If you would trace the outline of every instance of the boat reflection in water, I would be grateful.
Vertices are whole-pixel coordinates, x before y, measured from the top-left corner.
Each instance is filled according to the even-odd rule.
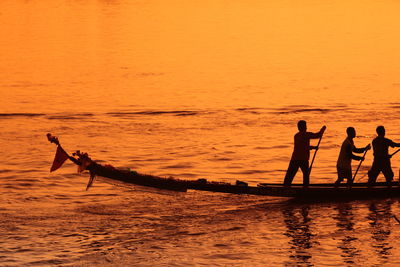
[[[349,203],[339,203],[337,206],[338,215],[335,218],[337,221],[336,225],[338,234],[343,237],[340,238],[340,242],[337,247],[342,251],[341,256],[343,259],[344,263],[351,264],[355,263],[354,259],[360,255],[360,250],[356,247],[359,240],[356,236],[354,227],[355,225],[355,216],[353,212],[352,205]]]
[[[371,245],[379,258],[382,260],[382,264],[387,263],[388,257],[390,255],[393,248],[394,247],[389,244],[388,240],[391,234],[391,230],[393,221],[392,207],[393,201],[389,200],[387,201],[375,202],[371,202],[369,206],[369,213],[367,217],[370,221],[371,233]]]
[[[283,209],[284,221],[286,225],[287,229],[285,235],[291,238],[289,243],[290,247],[293,252],[289,257],[297,263],[300,264],[311,264],[310,260],[312,257],[310,250],[315,242],[313,239],[314,235],[310,229],[310,225],[311,219],[309,218],[309,214],[310,206],[306,205],[301,207],[291,208],[290,207]]]
[[[393,248],[397,238],[394,229],[400,225],[394,219],[392,209],[397,201],[389,200],[377,200],[331,203],[306,203],[296,204],[292,201],[281,209],[283,224],[285,230],[283,234],[288,237],[288,256],[287,265],[310,266],[322,261],[331,264],[358,265],[366,263],[379,265],[393,263],[396,254]]]

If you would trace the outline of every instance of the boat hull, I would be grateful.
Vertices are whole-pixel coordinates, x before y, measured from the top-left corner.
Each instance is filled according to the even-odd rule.
[[[170,190],[184,192],[188,190],[196,190],[212,192],[269,196],[298,198],[319,199],[341,199],[345,198],[352,199],[379,198],[400,197],[400,187],[398,183],[392,182],[389,187],[386,183],[378,183],[374,186],[370,187],[365,183],[354,183],[350,189],[345,183],[336,188],[333,184],[322,183],[320,184],[311,184],[306,188],[299,184],[294,184],[290,187],[286,187],[281,184],[273,183],[264,183],[257,186],[238,185],[229,183],[209,182],[203,179],[193,181],[189,180],[182,180],[170,178],[165,178],[149,175],[140,174],[136,172],[119,170],[114,168],[105,167],[99,164],[94,163],[86,169],[96,175],[138,185]]]
[[[106,167],[94,162],[86,168],[92,173],[90,174],[108,178],[138,185],[151,187],[155,188],[171,190],[175,191],[186,192],[187,190],[187,185],[184,183],[178,180],[170,178],[165,178],[149,175],[144,174],[140,174],[134,171],[123,170],[119,170],[115,168]]]
[[[263,186],[262,188],[268,191],[270,195],[300,198],[319,199],[357,199],[380,198],[400,197],[400,188],[398,183],[394,183],[389,186],[383,183],[380,183],[372,187],[369,187],[365,184],[355,184],[351,187],[345,186],[335,187],[332,183],[331,185],[319,184],[311,185],[307,188],[300,186],[291,186],[290,188],[286,188],[283,186]]]
[[[124,170],[118,169],[110,165],[102,165],[91,160],[87,153],[82,153],[78,151],[71,156],[67,154],[60,144],[58,138],[48,133],[47,136],[49,142],[56,144],[69,159],[74,163],[78,165],[81,170],[89,170],[91,177],[88,184],[87,189],[91,186],[93,180],[96,175],[138,185],[183,192],[190,190],[199,190],[213,192],[270,196],[302,198],[314,199],[318,200],[347,198],[354,199],[377,198],[400,197],[400,187],[398,182],[386,183],[376,183],[373,187],[369,187],[367,183],[354,183],[350,188],[345,184],[338,185],[323,183],[317,184],[312,184],[305,188],[300,184],[293,184],[289,187],[274,183],[262,183],[257,186],[249,186],[244,182],[238,181],[234,184],[218,182],[210,182],[204,179],[200,179],[195,181],[170,178],[164,178],[156,176],[137,173],[136,171]],[[55,163],[57,158],[56,153]]]

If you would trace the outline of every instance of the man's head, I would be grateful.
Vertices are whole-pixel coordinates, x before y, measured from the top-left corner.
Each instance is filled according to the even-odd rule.
[[[378,135],[378,136],[383,137],[385,136],[385,130],[384,126],[378,126],[376,129],[376,131]]]
[[[348,136],[348,137],[353,138],[356,136],[356,132],[354,128],[352,127],[348,127],[346,130],[346,132]]]
[[[299,131],[302,132],[306,131],[307,130],[307,126],[306,121],[302,120],[300,120],[299,122],[298,120],[297,126]]]

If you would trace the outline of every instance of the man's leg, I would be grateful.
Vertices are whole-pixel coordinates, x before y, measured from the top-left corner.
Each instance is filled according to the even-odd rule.
[[[289,166],[286,173],[284,181],[284,185],[286,186],[290,186],[292,183],[294,177],[298,170],[299,166],[296,161],[290,161]]]
[[[351,187],[354,181],[353,182],[353,178],[351,174],[350,178],[347,178],[347,185]]]
[[[304,187],[308,187],[309,183],[309,162],[307,161],[299,161],[299,164],[301,169],[303,173],[303,185]]]
[[[337,166],[337,173],[338,177],[335,183],[335,186],[337,186],[345,179],[343,178],[348,178],[346,177],[345,177],[343,169]]]
[[[372,186],[375,183],[378,176],[381,170],[380,164],[379,164],[375,161],[374,161],[371,168],[368,172],[368,178],[369,176],[368,182],[368,186]]]
[[[388,183],[389,186],[393,180],[394,174],[392,170],[390,160],[389,160],[383,164],[382,165],[382,173],[383,173],[387,183]]]
[[[341,176],[346,179],[347,179],[347,185],[350,186],[353,184],[353,180],[352,171],[351,169],[342,169],[341,172]]]

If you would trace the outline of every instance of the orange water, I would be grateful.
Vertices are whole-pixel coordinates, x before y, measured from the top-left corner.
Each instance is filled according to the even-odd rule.
[[[260,182],[281,182],[292,151],[293,136],[298,119],[307,119],[310,131],[317,131],[323,124],[328,126],[314,165],[311,182],[334,182],[337,155],[347,127],[354,126],[357,130],[356,146],[364,146],[373,139],[377,125],[386,125],[388,137],[399,143],[400,83],[397,73],[400,68],[398,3],[390,1],[129,1],[3,0],[0,5],[0,118],[3,128],[1,133],[0,210],[0,265],[75,265],[97,264],[188,265],[193,264],[226,265],[244,265],[287,264],[324,265],[363,264],[368,257],[368,264],[398,264],[398,225],[392,215],[400,214],[398,200],[367,201],[346,203],[300,204],[281,199],[199,193],[176,194],[121,184],[115,185],[100,179],[88,193],[84,191],[87,175],[75,176],[75,167],[69,163],[54,174],[47,173],[55,150],[44,138],[47,131],[57,135],[68,152],[77,149],[89,152],[92,157],[115,165],[157,175],[231,182],[240,179],[254,185]],[[357,179],[363,181],[373,158],[368,154]],[[400,163],[399,157],[391,161],[397,176]]]

